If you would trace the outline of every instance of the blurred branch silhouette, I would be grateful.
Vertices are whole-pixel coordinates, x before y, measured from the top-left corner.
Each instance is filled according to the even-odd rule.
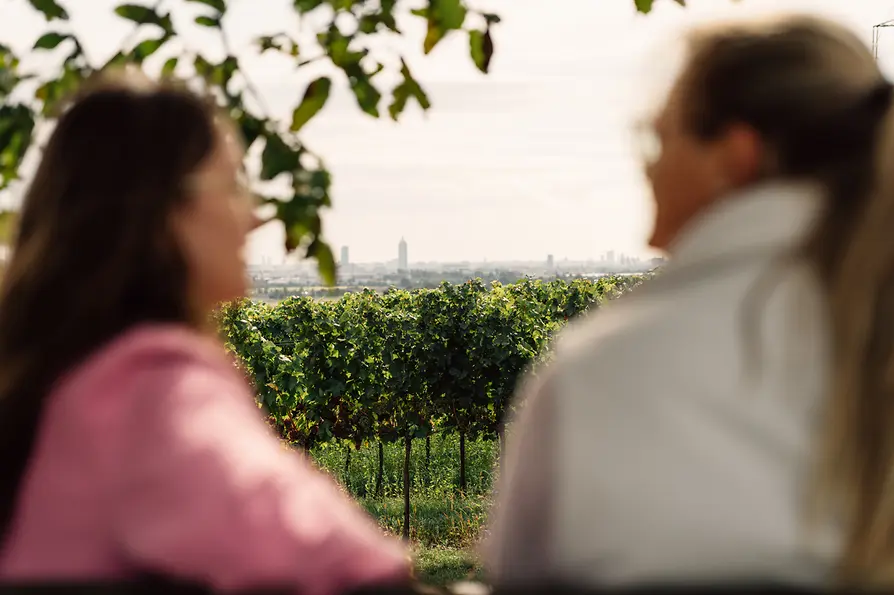
[[[66,2],[55,0],[21,0],[43,15],[49,27],[34,43],[33,51],[60,51],[64,57],[51,78],[42,79],[21,69],[19,57],[0,39],[0,190],[20,178],[21,165],[34,140],[34,130],[39,119],[53,119],[58,103],[70,95],[86,77],[109,66],[139,65],[176,40],[184,47],[162,64],[161,76],[182,78],[199,85],[212,94],[238,124],[249,148],[262,143],[260,180],[282,182],[290,188],[288,196],[262,196],[262,200],[284,226],[287,251],[300,250],[317,261],[322,279],[331,284],[335,282],[335,257],[323,236],[321,212],[331,205],[331,177],[322,160],[301,142],[300,134],[305,125],[324,109],[335,81],[329,75],[310,80],[293,109],[290,123],[274,120],[263,97],[233,51],[225,28],[228,0],[160,0],[146,4],[123,3],[114,8],[115,15],[134,24],[134,29],[111,59],[100,65],[88,58],[76,31],[71,30]],[[298,17],[321,17],[315,43],[299,42],[289,32],[256,36],[256,52],[278,52],[293,61],[296,70],[316,62],[329,62],[348,84],[359,108],[371,117],[379,118],[383,109],[396,122],[411,101],[426,111],[432,103],[402,55],[391,68],[399,81],[386,98],[376,76],[389,69],[372,54],[367,41],[385,35],[402,35],[397,20],[402,13],[425,21],[424,53],[429,54],[447,35],[466,35],[470,59],[481,72],[488,73],[494,50],[492,27],[500,22],[498,15],[474,10],[463,0],[427,0],[425,7],[411,10],[398,8],[398,0],[292,0],[292,7]],[[172,13],[189,5],[202,10],[192,24],[218,33],[225,54],[223,60],[211,60],[200,50],[189,48],[172,21]],[[7,213],[0,215],[0,242],[8,241],[12,217]]]
[[[332,250],[324,239],[321,212],[331,206],[331,177],[322,160],[301,141],[300,132],[325,107],[333,87],[333,78],[325,75],[310,81],[292,111],[291,122],[274,121],[261,92],[241,65],[232,48],[224,23],[228,7],[228,0],[158,0],[145,4],[123,3],[113,9],[117,17],[133,23],[133,29],[111,59],[100,65],[88,58],[76,31],[71,30],[66,4],[75,0],[12,0],[26,2],[45,17],[49,29],[34,42],[33,51],[62,51],[64,57],[53,76],[43,80],[21,68],[19,57],[0,39],[0,190],[19,179],[22,162],[33,144],[36,122],[54,117],[58,103],[70,95],[86,77],[109,66],[140,65],[175,40],[185,47],[162,64],[162,77],[177,77],[202,84],[224,106],[241,129],[248,147],[262,143],[260,179],[264,181],[280,180],[291,189],[288,196],[262,196],[262,200],[284,226],[286,251],[300,250],[318,262],[321,277],[328,283],[335,283],[336,267]],[[425,20],[424,54],[432,52],[447,35],[467,35],[470,59],[481,72],[488,73],[495,48],[491,29],[501,21],[498,15],[472,9],[466,0],[426,0],[425,7],[409,10],[398,8],[398,0],[292,0],[292,7],[298,17],[323,16],[314,44],[300,43],[289,33],[256,36],[255,45],[257,52],[277,52],[291,59],[296,69],[321,61],[331,63],[345,78],[360,109],[371,117],[380,118],[384,102],[382,86],[375,77],[388,68],[374,57],[366,43],[370,38],[386,35],[403,35],[396,21],[401,13]],[[192,24],[218,32],[225,56],[222,60],[212,60],[200,51],[187,47],[172,20],[172,12],[189,4],[202,9]],[[391,89],[386,108],[388,117],[397,121],[411,101],[427,111],[432,103],[402,55],[394,69],[399,82]],[[0,215],[0,243],[7,243],[14,227],[12,214],[4,211]],[[633,0],[640,13],[650,13],[654,0]],[[674,0],[684,6],[686,0]]]

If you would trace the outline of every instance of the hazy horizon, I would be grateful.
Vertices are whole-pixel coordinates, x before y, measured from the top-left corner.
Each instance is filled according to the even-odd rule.
[[[851,0],[846,8],[837,0],[691,0],[685,10],[670,0],[656,0],[653,15],[636,15],[632,0],[472,0],[472,4],[499,13],[504,20],[494,31],[496,47],[491,76],[480,75],[470,63],[466,37],[453,34],[428,57],[421,56],[422,23],[406,28],[407,40],[383,40],[381,52],[393,46],[408,50],[410,64],[434,103],[426,118],[413,106],[399,124],[362,115],[338,78],[339,91],[301,136],[322,157],[334,175],[333,209],[324,214],[324,232],[338,258],[340,246],[349,245],[351,261],[385,261],[395,258],[401,236],[409,243],[411,261],[539,261],[552,253],[557,261],[595,259],[608,250],[644,257],[655,255],[644,246],[653,207],[627,132],[656,81],[673,73],[673,62],[659,41],[669,39],[685,25],[722,14],[743,14],[771,10],[801,10],[836,16],[870,43],[872,25],[894,18],[894,0]],[[282,58],[241,53],[240,57],[274,113],[286,118],[316,71],[308,69],[293,75]],[[70,2],[66,5],[94,63],[112,54],[131,27],[112,15],[113,0],[94,0],[90,4]],[[264,0],[265,11],[256,10],[260,3],[236,0],[225,24],[237,47],[247,47],[252,35],[279,32],[287,22],[299,27],[287,0]],[[24,0],[12,0],[1,7],[0,38],[23,54],[48,25]],[[282,259],[282,230],[273,223],[254,233],[250,243],[250,263]],[[886,73],[894,66],[894,29],[881,32],[880,61]],[[215,48],[213,35],[191,26],[186,33],[191,46]],[[36,53],[25,62],[45,71],[56,63],[54,56]]]

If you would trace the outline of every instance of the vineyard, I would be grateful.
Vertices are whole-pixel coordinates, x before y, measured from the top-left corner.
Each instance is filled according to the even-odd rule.
[[[218,316],[227,347],[238,356],[273,424],[288,442],[308,450],[344,453],[343,483],[355,493],[382,497],[391,487],[386,462],[398,450],[402,455],[403,535],[410,537],[410,496],[413,482],[431,482],[431,437],[456,446],[458,493],[466,493],[469,486],[468,446],[479,452],[488,441],[502,446],[503,424],[520,375],[548,361],[550,339],[567,321],[639,284],[641,277],[604,277],[597,280],[551,281],[525,280],[509,285],[485,285],[479,281],[412,291],[392,289],[383,294],[368,290],[347,294],[337,301],[319,301],[309,297],[293,297],[274,305],[248,301],[227,305]],[[351,479],[351,452],[369,462],[369,479]],[[418,456],[412,445],[425,443],[423,463],[411,464]],[[481,491],[481,462],[476,463],[475,491]],[[411,469],[424,469],[423,477],[411,478]]]

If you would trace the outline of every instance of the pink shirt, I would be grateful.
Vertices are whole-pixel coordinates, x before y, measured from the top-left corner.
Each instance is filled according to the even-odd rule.
[[[54,579],[122,579],[140,571],[160,572],[226,589],[290,584],[303,593],[325,595],[372,582],[399,581],[409,576],[409,556],[397,540],[388,537],[325,475],[315,470],[301,454],[285,449],[265,423],[247,386],[220,345],[180,326],[142,326],[120,336],[65,378],[49,397],[11,532],[0,557],[0,578],[7,580]]]

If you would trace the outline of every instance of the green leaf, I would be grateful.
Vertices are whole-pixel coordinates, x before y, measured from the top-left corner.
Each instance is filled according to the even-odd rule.
[[[288,54],[293,57],[298,57],[300,53],[300,49],[298,44],[286,34],[280,34],[273,36],[262,36],[257,38],[255,42],[261,53],[271,50],[276,50]]]
[[[264,122],[248,113],[243,112],[236,120],[240,128],[246,147],[251,147],[254,142],[260,137],[264,130]]]
[[[341,32],[333,23],[327,31],[322,32],[317,35],[318,42],[325,48],[327,53],[333,64],[343,69],[350,68],[358,64],[365,54],[362,52],[349,51],[349,46],[352,38],[344,35]],[[352,73],[346,72],[350,77]]]
[[[292,122],[290,129],[293,132],[297,132],[321,110],[328,100],[331,88],[331,80],[327,77],[321,77],[312,82],[306,90],[301,102],[297,108],[293,111]]]
[[[284,223],[285,239],[285,250],[290,252],[296,249],[308,234],[318,238],[321,230],[321,221],[318,213],[307,205],[303,196],[296,194],[290,201],[277,203],[277,218]]]
[[[155,9],[146,6],[131,4],[124,4],[116,7],[114,11],[120,17],[141,25],[155,25],[161,28],[167,33],[173,33],[173,26],[170,15],[159,15]]]
[[[275,36],[262,36],[256,39],[256,43],[262,53],[272,49],[281,50],[281,45],[278,41]]]
[[[0,99],[4,98],[12,92],[20,82],[26,78],[19,75],[17,71],[19,62],[18,58],[5,48],[0,47]]]
[[[652,10],[653,0],[634,0],[636,8],[640,13],[647,14]]]
[[[27,126],[23,122],[8,118],[8,108],[1,108],[0,113],[0,151],[0,189],[6,188],[11,182],[19,178],[19,168],[25,153],[31,141],[33,129],[33,113]],[[14,110],[22,110],[27,109],[22,106],[15,106]],[[31,114],[30,110],[26,111]]]
[[[218,18],[214,18],[206,16],[199,16],[195,18],[196,24],[207,27],[214,28],[221,28],[221,20]]]
[[[193,64],[197,74],[208,81],[212,77],[214,70],[214,66],[206,59],[202,55],[197,55],[194,59]]]
[[[428,25],[423,47],[425,54],[430,53],[434,48],[446,35],[449,31],[460,29],[465,21],[467,10],[462,0],[430,0],[428,9],[412,11],[414,15],[427,16]]]
[[[63,7],[62,7],[54,0],[29,0],[31,6],[42,13],[48,22],[55,19],[64,20],[68,20],[69,16]]]
[[[17,59],[10,48],[6,45],[0,44],[0,67],[11,68],[17,67],[18,63]]]
[[[294,0],[293,5],[296,10],[300,13],[307,12],[316,8],[320,6],[324,3],[324,0]]]
[[[274,134],[267,136],[267,141],[262,156],[262,166],[260,176],[262,180],[267,181],[272,180],[282,174],[287,173],[291,173],[299,169],[301,151],[288,146],[282,138]]]
[[[229,82],[238,70],[238,59],[234,56],[227,56],[221,63],[213,66],[209,80],[213,84],[218,85],[225,90]]]
[[[42,35],[34,44],[33,49],[54,49],[65,40],[70,38],[70,35],[58,33],[59,32],[49,32]]]
[[[178,57],[172,57],[165,62],[163,66],[161,71],[161,75],[166,78],[170,78],[174,75],[176,68],[178,64]]]
[[[19,178],[19,168],[26,152],[32,140],[35,123],[35,115],[28,106],[20,105],[3,105],[0,109],[0,189],[4,188],[12,181]]]
[[[494,47],[493,42],[489,28],[485,31],[473,30],[469,32],[470,40],[470,54],[473,61],[478,69],[485,74],[489,72],[490,63],[493,55]]]
[[[332,250],[327,244],[318,238],[311,243],[308,249],[307,256],[317,260],[319,273],[325,283],[330,286],[336,285],[336,272],[337,268]]]
[[[375,32],[381,22],[377,15],[372,15],[368,14],[361,17],[358,22],[358,31],[365,34],[371,34]]]
[[[404,110],[408,101],[411,97],[416,99],[422,109],[427,110],[432,106],[425,92],[412,75],[406,62],[402,59],[402,64],[401,73],[403,77],[403,81],[393,90],[393,100],[389,108],[389,113],[392,119],[397,121],[400,115]]]
[[[367,114],[377,118],[380,116],[378,106],[381,100],[381,94],[375,86],[374,86],[367,75],[362,77],[354,78],[351,82],[351,88],[360,107]]]
[[[428,26],[425,38],[424,37],[423,48],[425,55],[429,54],[444,37],[446,35],[447,31],[442,28],[436,21],[430,19],[428,22]]]
[[[75,67],[69,64],[65,64],[61,76],[54,80],[47,81],[35,91],[35,97],[43,102],[42,114],[46,116],[52,115],[58,102],[71,94],[81,84],[86,73]]]
[[[462,0],[431,0],[436,17],[442,27],[447,30],[454,30],[462,28],[464,22],[467,14],[467,10]]]
[[[331,174],[325,169],[318,169],[311,174],[309,182],[310,186],[308,193],[314,207],[318,208],[331,206],[331,199],[329,195],[329,189],[331,186]],[[315,233],[319,233],[318,229]]]
[[[146,39],[135,46],[131,53],[133,61],[140,64],[147,58],[155,53],[169,38],[164,36],[156,39]]]

